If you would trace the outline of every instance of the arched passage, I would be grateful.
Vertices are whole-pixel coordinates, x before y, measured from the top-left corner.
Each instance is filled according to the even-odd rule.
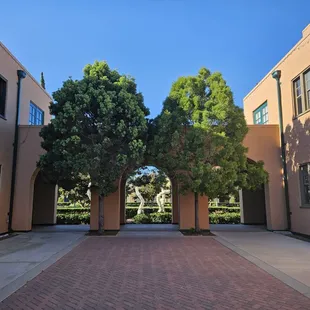
[[[267,221],[266,220],[266,204],[265,189],[266,185],[262,183],[261,187],[255,190],[246,190],[244,189],[239,191],[240,211],[240,219],[242,224],[248,224],[265,225]],[[248,158],[248,161],[253,162],[254,161]]]
[[[55,184],[51,184],[40,170],[36,175],[34,182],[33,190],[32,207],[32,225],[49,225],[56,224],[57,199],[58,193],[57,187]]]
[[[178,224],[179,222],[179,205],[178,188],[177,181],[173,178],[171,176],[167,175],[170,181],[171,187],[171,204],[172,220],[172,224]],[[126,224],[126,184],[128,177],[128,173],[124,173],[120,180],[119,184],[120,188],[119,187],[120,199],[120,225]],[[161,170],[154,166],[150,166],[148,167],[153,167],[158,170]]]

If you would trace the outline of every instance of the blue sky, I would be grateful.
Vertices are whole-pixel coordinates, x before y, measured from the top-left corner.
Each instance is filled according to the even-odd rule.
[[[223,0],[219,1],[199,0],[57,0],[44,1],[36,0],[29,1],[16,0],[2,2],[0,16],[2,27],[0,39],[33,75],[39,80],[40,72],[44,72],[48,92],[52,92],[59,88],[68,77],[80,78],[85,64],[98,60],[106,60],[112,68],[135,77],[139,90],[144,94],[145,104],[151,109],[151,116],[156,116],[161,110],[162,102],[169,92],[171,85],[179,76],[195,74],[204,65],[212,71],[221,71],[233,91],[236,105],[242,106],[242,99],[255,85],[289,50],[301,37],[302,30],[309,22],[310,0],[300,0],[296,3],[290,0]]]

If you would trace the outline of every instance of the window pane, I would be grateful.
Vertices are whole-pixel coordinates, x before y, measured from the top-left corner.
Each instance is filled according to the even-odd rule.
[[[30,102],[29,120],[29,124],[32,125],[43,125],[43,111],[35,105],[31,103]]]
[[[310,89],[309,89],[306,94],[307,98],[306,101],[307,99],[307,109],[310,109]]]
[[[301,193],[302,197],[302,203],[305,204],[310,204],[310,164],[305,164],[307,165],[302,165],[300,168]]]
[[[5,111],[6,95],[6,81],[1,78],[0,79],[0,115],[5,116]]]
[[[297,99],[297,110],[298,114],[301,114],[303,111],[302,103],[302,99],[303,98],[299,97]]]
[[[305,76],[305,82],[306,90],[310,90],[310,71],[306,72],[308,73],[305,73],[304,78]]]

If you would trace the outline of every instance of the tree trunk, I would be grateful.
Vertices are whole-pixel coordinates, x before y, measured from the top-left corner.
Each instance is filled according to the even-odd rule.
[[[99,196],[99,220],[98,231],[99,233],[103,232],[104,228],[104,196],[100,195]]]
[[[199,193],[195,192],[195,219],[195,231],[198,232],[199,232],[200,228],[199,230],[199,205],[198,198],[199,200],[198,194]]]

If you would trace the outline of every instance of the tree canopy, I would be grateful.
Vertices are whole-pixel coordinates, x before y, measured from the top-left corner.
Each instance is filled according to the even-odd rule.
[[[267,174],[264,170],[262,162],[250,162],[246,156],[246,149],[242,143],[247,132],[247,128],[242,109],[234,104],[232,92],[219,72],[211,73],[207,68],[202,68],[196,76],[181,77],[174,83],[168,96],[164,102],[162,112],[151,124],[149,139],[150,148],[148,154],[152,158],[178,179],[181,186],[181,190],[204,194],[211,198],[234,191],[236,187],[253,189],[259,186],[267,180]]]
[[[59,90],[53,93],[54,102],[50,105],[50,112],[54,117],[48,125],[42,129],[40,134],[43,139],[42,146],[47,152],[40,157],[39,166],[49,177],[53,181],[68,189],[72,188],[87,174],[90,178],[92,185],[98,188],[100,195],[105,196],[115,189],[115,182],[124,171],[142,163],[146,147],[144,142],[147,129],[147,122],[146,117],[150,112],[144,105],[142,94],[138,92],[134,79],[126,75],[122,75],[115,70],[111,70],[106,62],[96,62],[92,65],[87,65],[84,69],[84,77],[80,80],[67,79]]]

